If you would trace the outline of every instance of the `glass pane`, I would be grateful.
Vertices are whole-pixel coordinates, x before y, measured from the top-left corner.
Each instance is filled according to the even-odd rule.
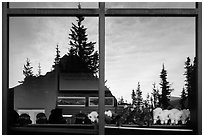
[[[90,17],[9,17],[9,90],[14,93],[13,102],[13,109],[21,115],[16,121],[16,125],[21,126],[28,125],[28,127],[35,127],[34,135],[36,133],[42,134],[42,131],[48,132],[48,134],[55,131],[60,134],[63,133],[83,134],[88,133],[93,134],[97,134],[97,129],[94,124],[95,120],[91,119],[89,114],[92,112],[98,112],[98,107],[89,107],[88,103],[89,97],[98,97],[98,85],[99,81],[98,74],[99,57],[98,52],[98,18]],[[54,127],[49,124],[63,124],[65,125],[55,126],[58,130],[51,131]],[[38,130],[38,128],[52,128],[48,131],[42,130]],[[66,131],[62,131],[62,127],[66,127]],[[17,133],[24,133],[24,131],[20,132],[17,128]],[[44,126],[36,125],[34,124],[44,124]],[[110,92],[107,88],[107,93],[111,93]],[[80,132],[77,130],[82,129]],[[70,131],[69,126],[72,130]]]
[[[195,8],[195,2],[106,2],[106,8]]]
[[[78,6],[79,2],[10,2],[9,5],[10,8],[78,8]],[[96,2],[80,2],[81,6],[81,8],[98,8],[98,3]]]
[[[105,72],[106,84],[117,99],[118,103],[115,115],[118,115],[118,122],[114,123],[126,128],[127,131],[121,129],[116,131],[113,127],[107,130],[108,134],[122,134],[129,131],[133,134],[138,134],[137,129],[133,130],[134,127],[139,127],[143,126],[147,127],[151,127],[151,133],[146,129],[140,134],[158,134],[158,129],[153,128],[169,128],[173,129],[179,127],[181,129],[190,128],[189,123],[190,114],[192,114],[192,110],[190,105],[193,101],[190,99],[193,93],[187,87],[185,63],[188,56],[190,59],[190,64],[195,65],[194,59],[195,55],[195,18],[191,17],[132,17],[122,17],[112,18],[108,17],[106,20],[106,43]],[[165,129],[161,129],[159,132],[164,133]],[[176,132],[172,130],[170,134]],[[182,92],[184,87],[185,93]],[[182,98],[183,102],[180,101]]]

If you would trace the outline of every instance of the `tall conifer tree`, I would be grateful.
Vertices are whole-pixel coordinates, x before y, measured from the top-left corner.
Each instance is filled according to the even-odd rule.
[[[131,96],[132,98],[132,104],[135,105],[136,105],[136,94],[133,88]]]
[[[59,45],[57,43],[56,49],[56,53],[54,61],[54,65],[52,65],[52,68],[54,68],[54,71],[56,69],[56,65],[60,63],[60,54]],[[53,69],[51,69],[51,70],[52,70]]]
[[[25,63],[23,73],[25,77],[25,78],[30,77],[34,76],[33,75],[33,70],[32,72],[33,66],[32,68],[31,63],[29,59],[27,57],[26,61],[26,65]]]
[[[88,42],[88,36],[86,33],[87,27],[86,29],[82,23],[83,22],[85,18],[82,16],[77,16],[77,22],[76,24],[72,23],[71,33],[69,34],[69,38],[70,40],[69,45],[71,45],[71,47],[69,50],[69,51],[68,55],[73,57],[73,60],[75,57],[75,60],[79,62],[81,66],[80,65],[81,69],[78,71],[92,73],[94,74],[98,72],[99,62],[99,56],[97,51],[94,51],[94,44],[95,46],[96,42]]]
[[[152,95],[153,99],[152,97],[153,103],[154,108],[158,107],[159,103],[159,91],[160,90],[156,89],[156,85],[157,84],[153,83],[153,90]]]
[[[183,88],[181,94],[180,102],[181,108],[181,109],[185,109],[186,107],[185,103],[187,98],[187,94],[186,93],[185,88]]]
[[[41,76],[41,66],[39,62],[38,67],[38,72],[37,76]]]
[[[34,76],[32,68],[33,69],[32,65],[31,67],[31,63],[28,57],[26,60],[26,64],[24,64],[23,73],[24,77],[25,75],[24,81],[17,81],[20,83],[25,83],[23,82],[27,80],[25,79],[27,79]]]
[[[138,86],[136,92],[135,91],[136,97],[136,105],[139,109],[143,104],[142,92],[140,88],[140,84],[138,81]]]
[[[185,68],[185,74],[184,72],[185,78],[185,85],[186,93],[187,95],[189,100],[188,101],[188,109],[190,107],[190,103],[191,101],[190,97],[192,93],[192,85],[193,81],[192,83],[192,77],[193,67],[191,63],[191,61],[189,57],[187,57],[187,59],[185,63],[184,70]]]
[[[151,101],[150,103],[151,99],[149,93],[147,93],[147,96],[145,101],[144,102],[144,106],[147,108],[149,108],[151,103]]]
[[[162,90],[161,99],[161,106],[163,109],[167,109],[169,105],[169,100],[170,100],[169,98],[171,93],[173,89],[170,88],[170,85],[168,81],[167,80],[167,72],[164,67],[164,63],[163,66],[160,76],[161,80],[160,85]]]

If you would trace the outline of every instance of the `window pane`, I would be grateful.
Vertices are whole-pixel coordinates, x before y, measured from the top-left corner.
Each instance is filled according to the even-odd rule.
[[[186,74],[185,63],[188,57],[191,59],[190,64],[194,65],[193,61],[195,56],[195,18],[191,17],[132,17],[125,17],[109,18],[106,18],[106,53],[105,70],[106,84],[118,100],[118,104],[116,113],[121,117],[120,121],[123,126],[151,125],[153,127],[159,124],[164,124],[161,126],[179,125],[183,128],[188,125],[189,119],[187,118],[192,112],[189,105],[191,93],[187,92],[188,88],[186,84]],[[159,107],[164,115],[160,115],[159,119],[154,119],[154,110]],[[185,94],[184,102],[180,103],[183,87],[186,94],[189,94],[189,98]],[[174,115],[173,111],[184,118],[182,118],[175,120],[176,114]],[[166,90],[164,83],[171,87]],[[164,113],[165,111],[168,117],[161,117],[166,115]],[[182,116],[185,114],[189,115],[186,117]],[[158,97],[154,99],[154,94]],[[169,90],[170,94],[166,95]],[[160,100],[168,100],[163,102]]]
[[[193,2],[106,2],[106,8],[195,8],[195,3]]]
[[[79,2],[10,2],[9,5],[10,8],[78,8],[78,6]],[[96,2],[80,2],[81,6],[81,8],[98,8],[98,3]]]
[[[33,124],[64,124],[65,128],[68,124],[69,127],[74,129],[87,128],[88,131],[80,130],[81,134],[88,132],[91,134],[97,134],[97,128],[94,128],[94,121],[87,116],[93,111],[97,112],[98,108],[89,107],[88,100],[90,96],[98,97],[98,85],[99,81],[98,74],[98,67],[99,63],[98,58],[98,18],[88,17],[82,18],[84,17],[9,17],[9,88],[14,94],[13,100],[14,104],[14,109],[18,112],[24,112],[28,114],[19,113],[21,118],[20,125],[29,124],[29,120],[26,124],[24,119],[31,119]],[[72,127],[71,124],[87,124],[84,126],[80,126]],[[43,128],[37,125],[28,125],[40,128]],[[32,110],[43,110],[43,112],[38,112]],[[70,130],[66,129],[68,135]],[[112,92],[107,89],[107,93]],[[60,127],[56,126],[55,128],[61,128],[64,126]],[[42,132],[37,130],[33,132]],[[80,45],[80,49],[76,47]],[[77,130],[75,134],[79,133]],[[47,132],[53,132],[51,130]]]

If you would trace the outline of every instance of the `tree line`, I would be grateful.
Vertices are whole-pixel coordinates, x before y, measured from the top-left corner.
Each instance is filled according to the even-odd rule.
[[[68,50],[67,54],[60,58],[60,50],[57,44],[56,51],[56,56],[54,60],[54,65],[52,66],[53,70],[51,71],[55,71],[57,66],[59,66],[59,72],[76,73],[90,73],[96,76],[98,72],[99,68],[99,56],[98,52],[94,50],[94,46],[96,42],[88,42],[88,36],[86,32],[87,28],[81,23],[86,19],[82,16],[77,16],[76,18],[77,24],[72,23],[71,32],[68,37],[69,41],[69,45],[71,46]],[[151,103],[152,107],[160,107],[166,110],[170,106],[170,102],[169,98],[173,90],[170,84],[167,79],[167,72],[163,63],[162,70],[160,76],[161,82],[159,83],[161,91],[156,87],[156,83],[153,83],[153,87],[151,95],[148,94],[145,100],[142,97],[142,92],[140,88],[140,84],[138,81],[137,89],[132,91],[131,98],[132,96],[132,104],[133,104],[139,107],[142,106],[146,106]],[[191,97],[196,94],[193,93],[197,91],[196,78],[197,68],[196,57],[192,64],[189,57],[188,57],[184,64],[184,68],[185,70],[184,75],[185,77],[184,86],[181,92],[181,96],[180,103],[181,108],[191,108],[192,102],[193,102]],[[33,72],[33,67],[31,66],[31,62],[27,57],[23,70],[24,80],[18,82],[22,83],[28,79],[33,77],[37,77],[41,76],[41,67],[40,62],[38,66],[38,71],[35,76]],[[125,101],[122,99],[118,102],[122,103]]]
[[[71,32],[68,37],[69,41],[70,48],[68,48],[68,52],[62,57],[60,57],[60,51],[58,46],[57,44],[56,51],[56,56],[54,60],[54,65],[52,65],[52,71],[55,71],[57,66],[59,67],[59,71],[61,72],[72,73],[89,73],[95,75],[93,76],[97,76],[98,71],[99,67],[99,56],[98,51],[95,51],[94,47],[96,43],[97,42],[89,42],[88,39],[87,28],[81,23],[86,19],[82,16],[77,16],[76,19],[77,23],[76,24],[72,23],[72,26],[70,30]],[[24,79],[23,81],[19,81],[19,83],[23,83],[25,81],[30,78],[41,76],[41,67],[39,62],[38,70],[38,74],[34,75],[33,71],[33,67],[31,66],[31,62],[29,58],[27,58],[23,70]]]
[[[142,92],[140,88],[140,83],[138,82],[136,91],[133,89],[131,94],[132,102],[131,104],[136,106],[137,108],[148,107],[154,108],[159,107],[163,109],[169,109],[172,107],[170,103],[171,92],[175,89],[172,88],[172,84],[170,83],[169,82],[167,78],[167,71],[165,68],[164,64],[163,63],[162,69],[159,76],[160,76],[160,81],[159,86],[160,84],[160,91],[158,87],[156,87],[156,83],[151,84],[153,85],[153,86],[151,94],[148,93],[145,100],[142,97]],[[193,99],[197,90],[197,84],[196,86],[197,81],[196,77],[197,72],[197,68],[196,57],[195,57],[193,62],[191,62],[190,57],[187,57],[187,58],[184,64],[184,74],[183,74],[185,78],[184,83],[184,85],[181,91],[180,97],[179,104],[178,103],[180,109],[189,109],[193,107]],[[125,103],[123,97],[121,97],[118,102],[119,104],[123,104]]]

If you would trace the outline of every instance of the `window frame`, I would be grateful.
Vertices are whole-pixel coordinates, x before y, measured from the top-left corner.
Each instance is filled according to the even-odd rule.
[[[195,108],[196,112],[195,130],[195,134],[202,134],[202,74],[202,2],[196,2],[196,7],[191,9],[184,9],[180,8],[176,9],[167,8],[159,9],[154,8],[154,9],[149,8],[139,9],[135,8],[131,9],[127,9],[123,8],[118,9],[114,8],[105,9],[105,2],[99,2],[99,9],[58,9],[54,8],[46,9],[40,8],[42,9],[28,8],[30,9],[13,8],[9,8],[9,2],[2,2],[2,47],[3,45],[2,52],[2,72],[3,70],[2,77],[2,121],[2,134],[8,134],[9,125],[8,123],[9,119],[8,115],[9,113],[9,109],[12,104],[10,104],[11,100],[9,98],[9,85],[8,87],[9,79],[9,21],[9,17],[16,16],[14,17],[31,16],[53,16],[51,17],[58,16],[74,16],[78,15],[89,16],[95,16],[99,17],[99,116],[100,114],[99,121],[99,134],[104,134],[104,120],[103,122],[104,116],[104,95],[105,87],[104,82],[105,66],[104,68],[105,62],[105,17],[130,16],[142,16],[159,17],[157,16],[166,17],[195,17],[196,19],[195,27],[196,33],[195,39],[196,43],[196,55],[198,64],[197,83],[198,90],[196,94],[197,102],[196,101],[197,106]]]

